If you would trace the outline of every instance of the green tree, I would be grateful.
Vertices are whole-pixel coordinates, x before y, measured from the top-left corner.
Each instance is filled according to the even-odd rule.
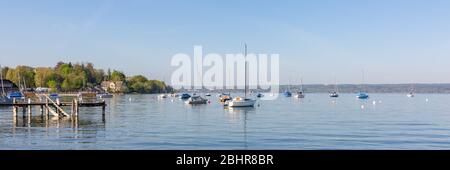
[[[36,87],[48,87],[47,81],[51,80],[52,76],[54,76],[55,73],[53,69],[52,68],[40,67],[35,69],[35,75],[34,80],[35,78],[35,83]],[[52,79],[55,80],[57,79]]]
[[[22,86],[24,85],[29,88],[30,87],[35,87],[35,82],[34,77],[35,73],[33,68],[28,66],[18,66],[14,69],[9,69],[6,75],[6,79],[13,81],[16,84],[20,86]]]
[[[124,73],[119,71],[114,70],[111,75],[111,81],[125,81],[126,79],[126,77]]]

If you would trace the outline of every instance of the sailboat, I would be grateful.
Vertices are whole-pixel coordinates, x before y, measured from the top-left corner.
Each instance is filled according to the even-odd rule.
[[[247,70],[248,64],[246,60],[245,61],[245,86],[244,97],[238,97],[234,98],[230,101],[228,102],[228,106],[231,107],[253,107],[256,102],[256,100],[251,99],[247,98],[248,87],[247,76],[248,72]],[[246,44],[244,45],[245,51],[245,58],[247,55],[247,46]]]
[[[288,89],[284,91],[283,95],[286,97],[291,97],[292,95],[292,93],[290,91],[290,83],[289,81]]]
[[[357,94],[357,98],[360,99],[365,99],[369,98],[369,95],[363,90],[364,78],[364,71],[362,74],[362,83],[360,88],[360,92]]]
[[[335,87],[334,91],[330,92],[329,96],[332,97],[337,98],[335,97],[339,97],[337,85],[337,82],[335,78]]]
[[[6,96],[5,89],[4,90],[3,74],[1,66],[0,67],[0,77],[2,93],[0,96],[0,104],[3,104],[12,103],[12,100]]]
[[[410,97],[411,98],[415,96],[414,92],[414,88],[411,87],[410,91],[407,95],[407,97]]]
[[[300,90],[297,92],[296,93],[294,96],[296,98],[304,98],[305,96],[303,89],[303,79],[301,79],[301,81]]]

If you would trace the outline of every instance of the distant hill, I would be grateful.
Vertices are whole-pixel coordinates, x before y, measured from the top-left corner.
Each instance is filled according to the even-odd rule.
[[[363,87],[366,92],[371,93],[407,93],[413,88],[415,93],[450,93],[450,84],[367,84],[363,86]],[[328,93],[334,89],[334,85],[330,84],[331,85],[315,84],[308,84],[303,86],[303,88],[306,93]],[[338,89],[340,93],[356,93],[360,91],[360,84],[339,84]],[[199,90],[196,92],[241,92],[244,90],[208,90]],[[301,85],[292,85],[290,86],[291,91],[298,91]],[[280,85],[280,92],[282,92],[290,87],[288,85]],[[257,89],[252,91],[258,91]]]
[[[415,93],[450,93],[450,84],[368,84],[363,86],[364,90],[369,93],[406,93],[413,89]],[[304,85],[303,88],[305,92],[316,93],[326,93],[334,89],[334,85],[324,85],[312,84],[310,85]],[[337,86],[340,93],[356,93],[360,91],[362,85],[352,84],[341,84]],[[301,86],[291,86],[291,90],[293,91],[297,90]],[[280,89],[285,89],[289,87],[287,85],[283,85]]]

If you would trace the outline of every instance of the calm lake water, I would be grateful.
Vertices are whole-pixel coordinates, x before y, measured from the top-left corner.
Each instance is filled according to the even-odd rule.
[[[105,119],[102,119],[101,108],[81,108],[78,122],[69,119],[44,121],[37,112],[31,120],[23,119],[21,114],[15,121],[12,115],[12,108],[0,108],[0,149],[450,149],[450,95],[438,94],[418,94],[413,98],[409,98],[404,94],[371,94],[370,100],[357,100],[354,94],[343,94],[338,98],[332,99],[326,94],[307,94],[305,99],[288,98],[281,96],[275,101],[258,101],[259,106],[249,109],[226,109],[217,102],[218,98],[213,93],[210,104],[195,106],[186,105],[182,100],[169,98],[158,100],[156,95],[130,95],[116,96],[112,99],[108,99]]]

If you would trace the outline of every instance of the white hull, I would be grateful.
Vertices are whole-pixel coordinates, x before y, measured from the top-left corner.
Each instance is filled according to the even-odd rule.
[[[253,107],[256,102],[256,100],[248,99],[244,100],[238,100],[230,101],[228,102],[228,106],[233,107]]]
[[[301,94],[300,96],[300,94],[296,94],[295,96],[294,94],[294,98],[305,98],[305,95]]]

